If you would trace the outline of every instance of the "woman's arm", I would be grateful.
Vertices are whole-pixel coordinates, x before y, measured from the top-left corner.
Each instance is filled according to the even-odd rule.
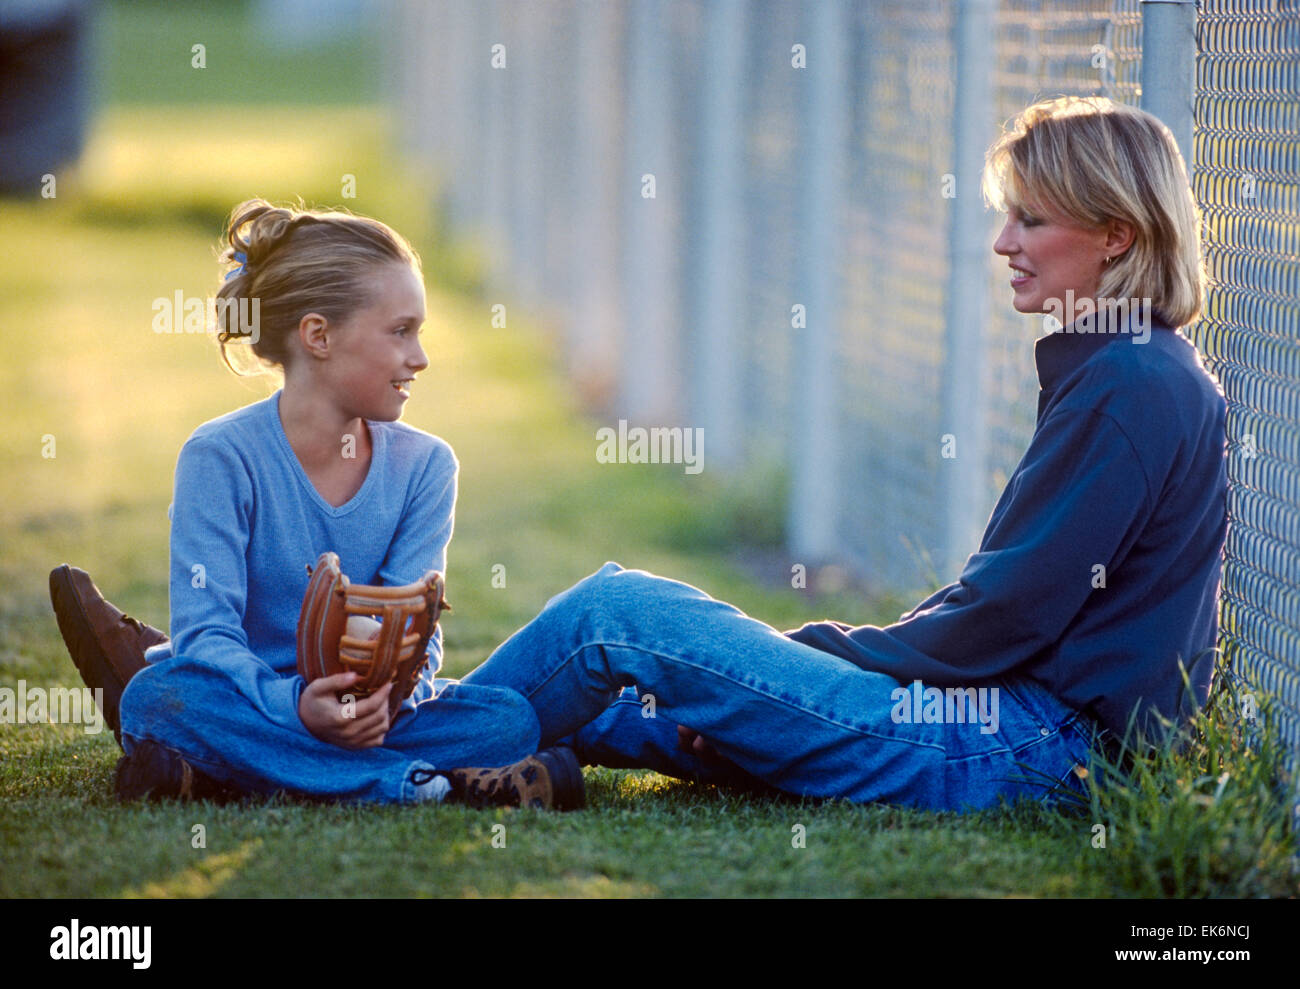
[[[1088,409],[1058,407],[1043,423],[995,509],[978,551],[968,559],[959,579],[893,625],[852,627],[838,622],[811,623],[786,634],[791,638],[904,681],[918,678],[938,685],[963,683],[1008,672],[1061,639],[1094,593],[1098,565],[1113,574],[1152,515],[1154,498],[1139,455],[1123,427],[1107,415]]]

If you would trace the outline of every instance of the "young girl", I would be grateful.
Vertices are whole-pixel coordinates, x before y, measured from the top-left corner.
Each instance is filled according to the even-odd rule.
[[[1225,399],[1179,327],[1194,320],[1202,305],[1202,281],[1196,211],[1179,151],[1167,129],[1148,113],[1101,99],[1063,99],[1030,106],[989,152],[986,186],[1009,218],[992,249],[1008,262],[1014,309],[1022,313],[1064,313],[1064,330],[1037,340],[1038,420],[1030,445],[992,513],[980,545],[958,577],[887,628],[821,621],[784,634],[685,584],[611,564],[550,601],[542,613],[500,647],[465,683],[513,687],[532,701],[545,744],[572,736],[584,763],[648,767],[687,778],[770,785],[793,794],[956,810],[985,807],[1017,794],[1045,795],[1056,784],[1076,791],[1097,729],[1123,737],[1131,723],[1151,735],[1206,700],[1215,652],[1218,589],[1226,524]],[[1118,328],[1103,300],[1125,300]]]
[[[120,695],[120,738],[125,751],[115,778],[119,796],[201,796],[282,790],[328,798],[388,802],[442,800],[568,808],[583,803],[581,773],[571,750],[536,751],[540,731],[532,707],[514,690],[433,679],[441,661],[441,631],[430,640],[430,666],[414,691],[390,717],[389,686],[352,706],[337,699],[357,677],[350,672],[305,683],[296,671],[296,623],[311,564],[325,551],[334,551],[355,584],[406,585],[433,569],[444,572],[452,532],[458,463],[445,441],[399,421],[416,378],[430,364],[418,339],[426,305],[418,257],[406,241],[383,223],[346,213],[277,208],[252,199],[233,211],[221,260],[231,266],[218,293],[219,342],[228,367],[229,347],[247,345],[260,360],[283,370],[283,387],[269,398],[200,425],[181,450],[176,469],[170,548],[171,640],[112,609],[83,572],[61,566],[50,577],[55,610],[72,656],[91,686],[105,687],[111,721]]]

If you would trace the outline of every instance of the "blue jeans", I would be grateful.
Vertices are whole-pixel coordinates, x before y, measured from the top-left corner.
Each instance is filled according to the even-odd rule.
[[[381,746],[353,751],[310,736],[293,712],[265,710],[248,684],[255,675],[276,676],[269,671],[232,670],[181,655],[155,661],[132,677],[121,700],[122,742],[129,754],[142,739],[150,739],[181,753],[192,765],[218,780],[250,793],[270,793],[281,790],[328,799],[389,803],[413,801],[420,770],[507,765],[538,751],[539,726],[532,708],[520,695],[506,689],[436,680],[435,691],[424,683],[401,705]]]
[[[945,691],[937,708],[922,684],[904,684],[798,642],[687,584],[610,564],[550,600],[538,617],[518,631],[463,681],[464,685],[509,687],[529,699],[538,716],[543,747],[567,739],[584,763],[619,767],[642,766],[682,778],[743,786],[766,785],[796,796],[884,802],[931,810],[978,810],[1021,795],[1050,800],[1057,784],[1079,795],[1085,792],[1074,767],[1087,766],[1094,724],[1027,678],[1011,676],[970,684],[970,692]],[[676,725],[687,725],[709,739],[722,759],[708,763],[678,748]]]

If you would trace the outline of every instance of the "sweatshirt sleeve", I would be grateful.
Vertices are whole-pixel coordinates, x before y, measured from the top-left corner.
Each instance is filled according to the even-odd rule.
[[[457,494],[458,464],[450,447],[440,441],[430,456],[399,522],[379,574],[380,583],[390,586],[399,586],[416,582],[430,569],[447,574],[447,551],[454,527],[454,511]],[[442,668],[442,631],[440,623],[429,643],[430,677]]]
[[[941,685],[955,685],[1008,672],[1062,638],[1093,592],[1095,567],[1102,564],[1108,573],[1121,562],[1154,508],[1150,485],[1133,443],[1116,420],[1096,410],[1058,408],[1042,423],[993,516],[978,551],[969,558],[957,582],[940,590],[896,623],[883,627],[819,621],[787,633],[788,637],[903,681],[919,679]]]
[[[297,712],[299,697],[304,684],[300,676],[282,676],[250,651],[243,625],[248,591],[246,557],[255,509],[253,486],[247,467],[232,446],[215,439],[193,436],[180,451],[176,470],[170,545],[170,624],[173,654],[203,661],[226,670],[251,702],[278,725],[307,734]]]

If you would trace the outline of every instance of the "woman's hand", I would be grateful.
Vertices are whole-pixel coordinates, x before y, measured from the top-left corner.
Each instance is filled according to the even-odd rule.
[[[343,693],[360,677],[353,671],[316,679],[308,684],[301,695],[298,707],[300,719],[311,734],[320,740],[353,750],[379,746],[390,728],[388,698],[394,684],[390,682],[367,698],[346,703],[340,702],[337,695]]]

